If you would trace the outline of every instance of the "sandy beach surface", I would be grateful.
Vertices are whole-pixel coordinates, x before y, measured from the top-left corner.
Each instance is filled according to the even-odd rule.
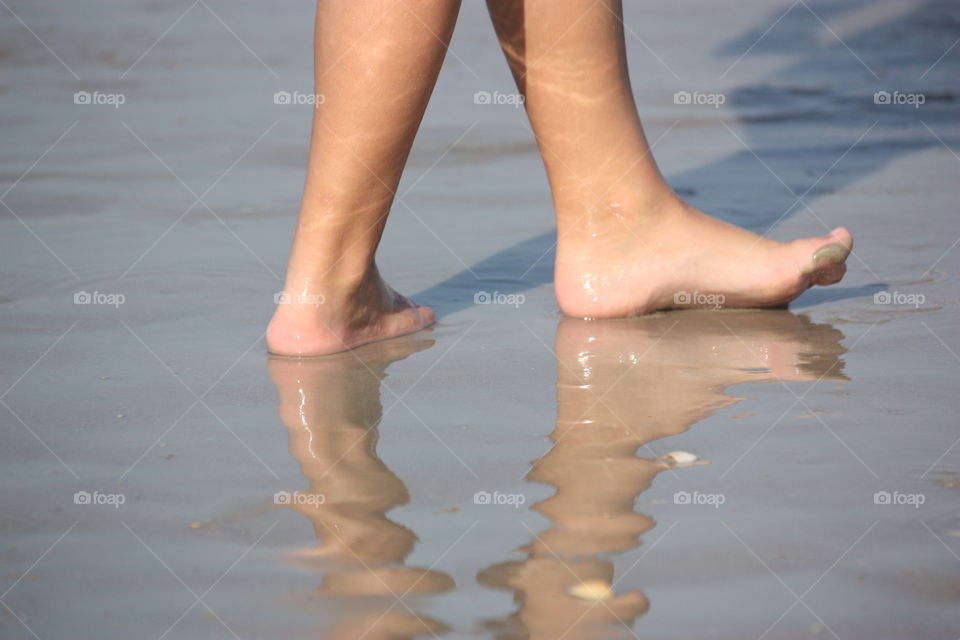
[[[262,337],[279,290],[302,184],[311,106],[311,2],[7,0],[0,9],[0,302],[3,360],[0,376],[0,635],[4,638],[503,638],[956,639],[960,634],[960,451],[958,440],[960,201],[960,5],[945,1],[627,2],[625,19],[634,93],[661,167],[675,189],[703,210],[781,240],[847,226],[857,237],[848,275],[839,286],[808,291],[786,311],[675,311],[631,320],[593,323],[560,317],[552,292],[553,220],[543,167],[482,4],[467,1],[393,210],[378,262],[392,284],[438,312],[438,325],[413,336],[314,361],[268,359]],[[694,453],[701,464],[672,467],[658,459],[673,450]]]

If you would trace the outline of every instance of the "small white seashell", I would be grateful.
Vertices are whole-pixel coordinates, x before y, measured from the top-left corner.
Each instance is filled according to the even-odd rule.
[[[613,592],[611,586],[606,582],[602,580],[591,580],[577,584],[567,591],[572,596],[582,600],[597,602],[606,601],[613,597]]]
[[[683,451],[672,451],[661,458],[671,465],[687,465],[695,462],[699,459],[695,454]]]

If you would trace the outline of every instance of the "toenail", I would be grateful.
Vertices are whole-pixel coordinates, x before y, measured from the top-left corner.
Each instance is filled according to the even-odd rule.
[[[819,248],[813,255],[813,262],[815,266],[826,263],[839,263],[845,261],[850,251],[847,247],[836,243],[831,243]]]

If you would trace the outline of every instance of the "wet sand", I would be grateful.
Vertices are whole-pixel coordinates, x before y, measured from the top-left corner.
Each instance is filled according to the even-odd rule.
[[[310,4],[45,2],[10,2],[0,23],[0,239],[3,366],[0,382],[2,526],[0,633],[4,638],[588,638],[956,638],[960,633],[960,451],[955,408],[960,373],[958,203],[958,8],[946,2],[628,4],[626,18],[635,94],[660,163],[671,184],[698,207],[777,239],[817,234],[842,223],[858,238],[843,284],[808,292],[786,311],[666,312],[639,319],[592,323],[560,317],[550,288],[553,236],[548,187],[522,111],[508,104],[475,104],[475,92],[514,92],[481,4],[466,5],[389,223],[379,263],[393,285],[438,310],[439,325],[416,335],[312,362],[268,358],[261,338],[280,284],[302,180],[310,107],[274,103],[275,92],[310,93]],[[612,585],[613,597],[592,603],[569,594],[578,583],[598,580]],[[724,95],[721,108],[674,103],[680,91]],[[674,450],[694,452],[704,464],[672,469],[659,458]],[[925,96],[923,105],[874,103],[876,91]],[[73,103],[77,91],[124,99],[122,105]],[[484,291],[501,304],[475,304]]]

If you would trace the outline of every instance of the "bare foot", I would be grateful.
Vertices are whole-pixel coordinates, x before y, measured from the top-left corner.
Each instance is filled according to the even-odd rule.
[[[841,280],[846,270],[845,261],[853,245],[851,233],[839,227],[827,235],[784,243],[772,241],[704,214],[674,197],[670,197],[657,213],[635,220],[621,215],[600,230],[588,224],[560,235],[554,283],[560,308],[569,316],[599,318],[626,317],[669,308],[714,307],[768,307],[785,305],[813,285],[831,285]]]
[[[412,333],[433,324],[436,317],[431,309],[417,305],[395,291],[384,282],[375,268],[355,286],[347,287],[334,283],[327,287],[310,281],[296,291],[290,287],[283,293],[266,333],[267,348],[274,355],[302,357],[325,355],[343,351],[368,343]]]

